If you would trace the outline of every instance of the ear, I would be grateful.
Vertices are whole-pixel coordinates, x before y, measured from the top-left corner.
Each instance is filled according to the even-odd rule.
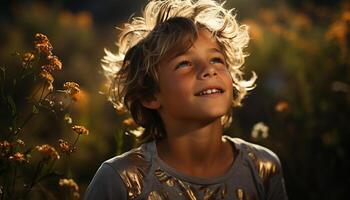
[[[160,108],[160,103],[159,98],[155,96],[151,96],[151,97],[146,98],[142,100],[141,101],[142,105],[147,108],[149,109],[153,109],[156,110]]]

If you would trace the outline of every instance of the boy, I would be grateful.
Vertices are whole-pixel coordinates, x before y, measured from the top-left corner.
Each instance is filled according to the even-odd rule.
[[[164,1],[150,1],[144,11],[143,17],[133,18],[131,23],[125,24],[117,44],[119,48],[116,55],[107,51],[103,67],[111,82],[112,102],[129,110],[135,122],[145,129],[140,137],[143,144],[138,148],[104,162],[98,170],[87,190],[85,199],[240,199],[287,199],[280,163],[276,155],[266,148],[246,142],[240,139],[222,136],[223,126],[229,123],[231,106],[238,106],[248,90],[253,88],[256,77],[254,73],[252,79],[248,81],[243,80],[241,68],[245,57],[243,50],[249,39],[246,26],[238,25],[233,14],[212,0],[201,0],[194,2],[187,0],[168,0]]]

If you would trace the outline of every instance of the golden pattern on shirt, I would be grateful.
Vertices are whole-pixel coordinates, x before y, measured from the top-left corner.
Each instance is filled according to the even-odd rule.
[[[249,195],[245,190],[241,188],[237,188],[235,191],[236,196],[238,200],[253,200],[256,198],[253,198],[250,196]]]
[[[189,185],[185,183],[180,180],[176,179],[178,184],[188,200],[197,200],[195,193],[192,187]]]
[[[169,176],[163,171],[158,168],[159,169],[155,170],[155,175],[160,182],[166,184],[168,186],[173,187],[175,185],[176,181],[176,179],[170,176]]]
[[[227,190],[227,186],[226,184],[222,185],[220,185],[214,188],[210,188],[205,186],[201,186],[197,191],[189,184],[171,176],[167,174],[162,170],[159,168],[155,170],[155,175],[159,182],[167,186],[172,187],[176,187],[180,189],[182,191],[179,193],[179,197],[180,196],[184,195],[188,200],[195,200],[199,199],[198,196],[197,192],[201,192],[203,194],[203,198],[204,200],[208,200],[217,199],[219,196],[222,200],[223,199],[227,196],[228,191]]]
[[[199,190],[203,192],[204,196],[203,200],[214,200],[219,198],[220,199],[224,199],[226,197],[227,193],[227,185],[225,184],[219,186],[214,189],[211,189],[205,186],[202,186]]]
[[[224,187],[221,191],[221,199],[224,199],[227,195],[228,193],[227,186],[228,185],[224,184]]]
[[[168,195],[165,193],[163,192],[153,191],[151,192],[150,192],[149,196],[148,194],[147,200],[169,200]]]
[[[127,157],[128,160],[134,164],[130,167],[120,172],[120,175],[126,187],[129,199],[134,199],[139,196],[142,192],[144,188],[144,185],[143,180],[145,175],[149,169],[149,163],[145,160],[145,156],[139,150],[135,150],[137,151],[130,153]]]
[[[239,188],[237,189],[236,190],[236,195],[238,199],[239,200],[243,200],[244,198],[244,193],[243,189]]]
[[[267,184],[270,177],[276,173],[277,173],[277,168],[275,164],[268,160],[262,160],[258,159],[256,155],[252,152],[249,152],[248,155],[252,160],[258,172],[259,177],[264,181],[262,182],[266,185]]]

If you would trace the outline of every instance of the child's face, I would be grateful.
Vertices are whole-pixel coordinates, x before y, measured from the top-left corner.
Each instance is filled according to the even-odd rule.
[[[208,122],[219,118],[226,114],[231,107],[232,97],[232,80],[229,72],[227,68],[225,59],[219,46],[209,31],[202,29],[192,47],[185,52],[174,52],[175,56],[171,56],[162,60],[159,65],[158,73],[159,77],[159,86],[160,92],[155,95],[154,109],[157,109],[164,122],[168,120],[177,120],[189,122],[188,120],[194,120]]]

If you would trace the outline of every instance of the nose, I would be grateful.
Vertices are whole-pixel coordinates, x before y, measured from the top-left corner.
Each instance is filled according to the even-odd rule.
[[[213,66],[209,64],[202,64],[202,67],[200,67],[200,71],[199,76],[200,79],[205,79],[212,78],[217,76],[217,72],[214,66]]]

